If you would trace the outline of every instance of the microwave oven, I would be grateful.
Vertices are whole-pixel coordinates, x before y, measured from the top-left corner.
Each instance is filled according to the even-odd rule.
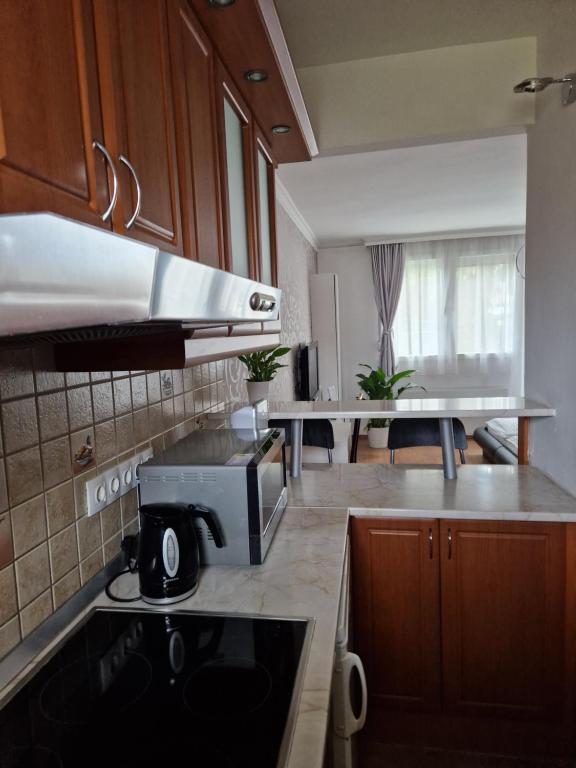
[[[222,549],[215,546],[212,535],[201,520],[194,520],[200,549],[200,562],[204,565],[234,565],[259,564],[264,561],[287,502],[285,443],[284,431],[279,429],[253,430],[218,429],[195,431],[137,468],[139,505],[161,503],[199,504],[209,508],[214,514],[224,542]]]

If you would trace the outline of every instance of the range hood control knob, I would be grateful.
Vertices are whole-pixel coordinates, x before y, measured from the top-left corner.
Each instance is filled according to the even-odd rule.
[[[274,296],[272,296],[255,292],[250,296],[250,307],[255,311],[263,311],[270,312],[276,307],[276,300]]]

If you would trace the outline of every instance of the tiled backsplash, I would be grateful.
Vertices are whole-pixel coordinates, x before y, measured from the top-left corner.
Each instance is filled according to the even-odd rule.
[[[84,481],[148,445],[157,450],[196,429],[202,412],[220,407],[228,398],[224,360],[182,370],[60,374],[49,370],[47,351],[41,347],[0,351],[0,658],[118,554],[122,536],[137,529],[137,491],[131,491],[93,517],[86,517]]]

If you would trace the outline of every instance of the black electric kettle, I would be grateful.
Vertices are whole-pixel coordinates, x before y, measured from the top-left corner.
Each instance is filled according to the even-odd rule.
[[[202,519],[212,534],[215,546],[222,549],[224,544],[215,513],[199,505],[158,503],[140,506],[140,529],[138,559],[138,566],[141,596],[144,601],[154,604],[167,604],[183,600],[195,593],[198,586],[199,562],[199,544],[193,520]]]

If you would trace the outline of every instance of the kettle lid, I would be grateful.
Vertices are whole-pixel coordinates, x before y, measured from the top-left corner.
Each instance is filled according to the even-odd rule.
[[[179,519],[184,515],[189,513],[189,509],[187,505],[172,503],[155,503],[153,504],[145,504],[140,507],[140,514],[153,519],[159,522],[167,522]]]

